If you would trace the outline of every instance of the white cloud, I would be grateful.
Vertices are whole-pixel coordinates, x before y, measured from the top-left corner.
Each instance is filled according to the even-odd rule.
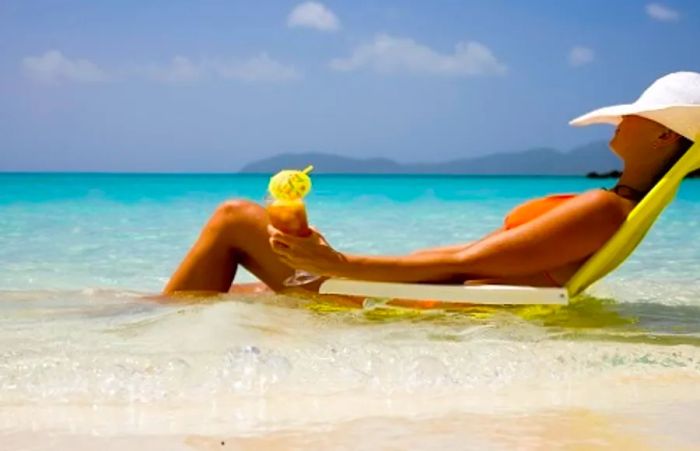
[[[54,50],[50,50],[39,56],[33,56],[25,57],[22,61],[22,67],[26,75],[37,82],[51,84],[57,84],[63,82],[90,83],[104,82],[110,79],[107,73],[97,65],[89,60],[81,59],[72,60],[65,57],[60,51]]]
[[[336,31],[340,29],[340,23],[336,15],[329,9],[320,3],[312,1],[307,1],[296,6],[290,13],[287,19],[287,25],[290,27],[300,27],[311,28],[323,31]]]
[[[198,80],[204,75],[204,71],[201,65],[192,62],[189,58],[182,56],[175,56],[170,63],[164,66],[160,66],[155,64],[149,65],[144,68],[136,68],[135,73],[145,73],[148,78],[162,82],[175,84],[182,83],[190,83]]]
[[[112,80],[144,79],[171,84],[190,84],[204,80],[221,79],[251,82],[282,82],[301,78],[301,74],[292,66],[281,63],[262,53],[249,59],[235,60],[226,60],[218,58],[195,61],[185,56],[176,56],[166,64],[157,63],[137,64],[115,70],[109,73],[88,60],[69,60],[58,51],[53,50],[37,57],[27,57],[23,59],[22,65],[26,75],[39,82],[56,84],[63,81],[82,82],[98,82]]]
[[[595,52],[590,48],[582,46],[574,46],[570,51],[568,57],[569,64],[573,67],[577,67],[585,65],[590,63],[594,61],[595,57]]]
[[[213,62],[212,65],[216,74],[222,78],[231,79],[236,79],[251,82],[259,81],[262,82],[280,82],[298,79],[301,77],[297,70],[292,66],[285,65],[271,58],[265,53],[261,53],[260,55],[244,61],[222,62]]]
[[[679,12],[664,5],[657,3],[652,3],[646,5],[645,9],[647,14],[652,18],[656,20],[666,22],[670,22],[677,21],[680,17]]]
[[[409,38],[399,38],[383,34],[375,37],[374,41],[356,47],[350,57],[333,59],[330,63],[331,68],[340,71],[350,71],[367,67],[381,73],[390,73],[407,72],[431,74],[443,76],[501,75],[507,73],[507,67],[496,58],[489,48],[477,42],[459,42],[456,46],[453,54],[441,54],[427,46],[420,44]]]

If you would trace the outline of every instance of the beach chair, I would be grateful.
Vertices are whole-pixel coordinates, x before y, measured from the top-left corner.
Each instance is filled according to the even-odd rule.
[[[610,240],[588,259],[563,288],[536,287],[505,285],[480,285],[476,286],[373,282],[343,279],[328,279],[320,287],[320,293],[350,295],[378,299],[404,299],[458,303],[505,305],[518,304],[539,304],[564,305],[591,285],[618,267],[633,251],[641,241],[664,209],[673,199],[684,177],[690,172],[700,168],[700,134],[694,144],[651,190],[631,212],[623,224]]]

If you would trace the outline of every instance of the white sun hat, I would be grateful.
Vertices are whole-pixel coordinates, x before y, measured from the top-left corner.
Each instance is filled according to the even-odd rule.
[[[570,124],[576,126],[582,126],[599,123],[619,124],[624,115],[635,115],[644,117],[659,123],[693,141],[700,137],[700,73],[686,71],[671,73],[660,78],[644,91],[640,97],[633,103],[604,107],[593,111],[572,120]]]

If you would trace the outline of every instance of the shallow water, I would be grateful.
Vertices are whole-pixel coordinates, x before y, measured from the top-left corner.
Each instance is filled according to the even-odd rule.
[[[687,180],[675,200],[629,261],[567,308],[534,307],[443,311],[351,310],[317,301],[270,295],[232,296],[167,304],[147,298],[161,287],[217,203],[229,197],[261,198],[266,178],[252,176],[0,175],[0,433],[21,448],[41,434],[46,449],[67,444],[104,447],[99,437],[120,437],[163,449],[231,447],[298,448],[391,448],[436,448],[547,449],[581,447],[691,448],[700,441],[695,423],[700,400],[700,286],[697,269],[700,258],[700,181]],[[313,221],[337,248],[358,252],[404,252],[420,247],[471,240],[497,227],[507,210],[527,198],[553,192],[576,192],[611,184],[572,177],[319,177],[308,208]]]

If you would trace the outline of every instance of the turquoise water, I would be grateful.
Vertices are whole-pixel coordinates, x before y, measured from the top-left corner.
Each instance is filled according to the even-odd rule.
[[[444,446],[487,443],[505,449],[527,442],[523,447],[565,440],[537,426],[543,422],[586,433],[571,442],[582,447],[593,433],[612,446],[633,438],[650,445],[689,444],[700,439],[688,419],[700,408],[700,257],[700,180],[686,180],[674,201],[635,253],[620,269],[590,289],[587,296],[571,307],[556,311],[524,312],[502,309],[487,315],[454,312],[396,316],[356,311],[329,312],[287,297],[270,295],[242,296],[184,304],[160,304],[143,298],[160,290],[217,204],[233,197],[262,201],[268,177],[252,175],[160,175],[0,174],[0,425],[7,431],[47,430],[72,433],[282,437],[293,442],[298,434],[309,434],[308,446],[351,444],[360,435],[379,447],[392,440],[386,427],[429,441],[437,428],[450,433],[440,441]],[[498,227],[509,209],[527,199],[551,193],[579,192],[613,184],[611,180],[589,180],[582,177],[523,177],[341,176],[317,175],[308,205],[310,219],[337,249],[360,253],[404,253],[418,248],[470,241]],[[508,427],[487,428],[493,418],[509,418]],[[252,275],[240,271],[238,280],[253,281]]]

